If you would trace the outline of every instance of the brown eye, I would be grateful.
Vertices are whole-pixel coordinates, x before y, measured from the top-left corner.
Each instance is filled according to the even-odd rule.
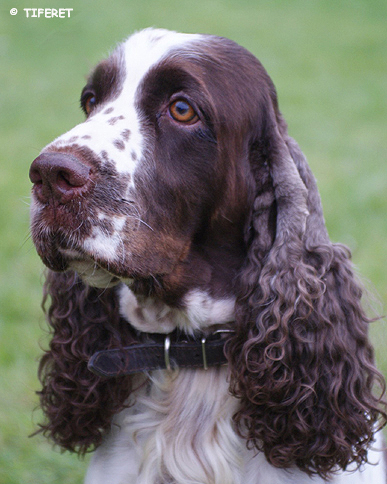
[[[89,115],[91,111],[92,111],[96,104],[96,97],[92,94],[91,94],[87,96],[84,102],[84,109],[87,115]]]
[[[169,110],[170,114],[174,120],[178,122],[188,124],[192,124],[194,123],[199,119],[195,111],[191,105],[186,101],[182,99],[178,99],[169,106]]]

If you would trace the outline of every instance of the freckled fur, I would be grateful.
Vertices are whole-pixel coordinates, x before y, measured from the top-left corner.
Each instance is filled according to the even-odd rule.
[[[108,124],[110,125],[114,125],[119,121],[125,119],[123,116],[118,116],[116,117],[111,118],[108,120]]]
[[[120,140],[114,140],[113,145],[114,143],[114,145],[118,150],[123,151],[125,148],[125,144]]]

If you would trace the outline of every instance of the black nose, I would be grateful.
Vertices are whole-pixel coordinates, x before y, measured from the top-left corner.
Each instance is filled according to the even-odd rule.
[[[34,160],[31,166],[29,174],[31,182],[34,184],[34,193],[41,202],[46,203],[53,199],[61,204],[65,204],[85,194],[90,187],[91,183],[91,169],[73,155],[65,153],[43,153]]]

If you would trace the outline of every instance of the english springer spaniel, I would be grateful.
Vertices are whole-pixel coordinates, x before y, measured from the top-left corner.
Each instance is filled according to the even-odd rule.
[[[32,163],[32,237],[41,258],[49,268],[44,299],[53,338],[40,363],[41,404],[46,417],[39,430],[64,449],[82,454],[95,449],[85,482],[91,484],[299,484],[328,482],[338,484],[386,484],[380,429],[386,420],[383,379],[374,366],[373,350],[367,336],[369,322],[360,302],[362,291],[354,277],[348,248],[329,242],[315,180],[297,143],[290,137],[278,107],[275,86],[255,56],[228,39],[206,35],[193,35],[148,29],[132,35],[93,71],[80,97],[86,120],[48,145]]]

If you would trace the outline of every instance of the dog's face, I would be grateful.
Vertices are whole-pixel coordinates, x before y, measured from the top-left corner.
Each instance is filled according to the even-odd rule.
[[[372,441],[378,417],[387,418],[373,394],[374,383],[385,385],[373,365],[373,352],[367,338],[368,320],[361,306],[361,291],[352,273],[349,251],[339,244],[331,244],[326,230],[316,182],[297,143],[289,137],[285,121],[279,113],[274,85],[255,57],[231,41],[219,38],[148,30],[132,36],[95,69],[83,91],[81,102],[88,119],[46,147],[31,166],[30,177],[34,184],[32,206],[32,236],[42,260],[54,271],[76,270],[87,283],[104,289],[90,289],[72,274],[50,274],[45,289],[51,303],[47,316],[54,334],[50,349],[42,358],[40,370],[43,377],[42,405],[50,419],[46,429],[64,448],[85,450],[102,441],[101,429],[111,429],[111,417],[127,402],[129,382],[104,386],[85,367],[92,351],[124,344],[129,325],[122,325],[122,315],[139,331],[168,333],[176,328],[185,332],[212,331],[215,324],[235,328],[225,348],[230,370],[230,390],[240,403],[234,421],[240,433],[276,467],[297,467],[326,480],[332,471],[367,462],[367,448]]]
[[[147,30],[132,36],[107,59],[100,63],[90,77],[81,95],[81,104],[86,116],[86,120],[47,146],[32,165],[30,175],[34,183],[32,209],[32,236],[38,252],[47,266],[60,271],[70,268],[78,271],[91,285],[104,286],[115,284],[120,280],[135,280],[162,277],[165,285],[179,287],[205,283],[208,288],[215,264],[228,266],[230,271],[238,269],[243,256],[243,230],[254,188],[249,186],[248,152],[253,141],[246,133],[258,123],[259,104],[264,105],[262,85],[249,95],[249,75],[264,78],[263,88],[268,90],[266,75],[258,61],[246,51],[232,42],[209,36],[182,34],[157,30]],[[214,286],[223,286],[219,291],[227,292],[224,281],[212,281]],[[225,274],[220,279],[233,279]]]

